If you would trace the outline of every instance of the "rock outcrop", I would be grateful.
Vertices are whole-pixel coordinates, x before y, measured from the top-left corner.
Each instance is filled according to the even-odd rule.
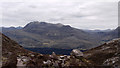
[[[77,49],[73,49],[71,53],[71,55],[75,56],[76,57],[83,57],[83,52],[81,52],[81,51]]]

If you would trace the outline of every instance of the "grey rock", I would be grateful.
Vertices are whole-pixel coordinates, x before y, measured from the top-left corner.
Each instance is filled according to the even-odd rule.
[[[77,49],[73,49],[71,53],[72,56],[79,57],[83,57],[83,53],[79,50]]]

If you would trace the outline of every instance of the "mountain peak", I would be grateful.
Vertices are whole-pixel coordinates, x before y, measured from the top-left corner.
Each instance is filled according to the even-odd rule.
[[[35,27],[36,29],[36,26],[41,26],[39,25],[44,26],[48,23],[44,22],[34,21],[29,23],[24,27],[24,29],[27,28],[34,28]]]
[[[60,27],[65,26],[63,24],[59,23],[56,24],[57,27]]]
[[[33,21],[33,22],[28,23],[30,24],[48,24],[45,22]]]
[[[55,24],[46,22],[45,22],[34,21],[29,23],[23,28],[25,29],[29,29],[33,28],[31,29],[36,28],[34,29],[39,28],[56,28],[54,29],[58,28],[62,28],[60,27],[65,28],[70,28],[72,27],[68,25],[64,25],[60,23]]]

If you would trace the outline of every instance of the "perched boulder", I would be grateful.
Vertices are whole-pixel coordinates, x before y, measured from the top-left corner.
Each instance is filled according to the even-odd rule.
[[[79,57],[83,57],[83,53],[79,50],[77,49],[73,49],[71,53],[72,56]]]

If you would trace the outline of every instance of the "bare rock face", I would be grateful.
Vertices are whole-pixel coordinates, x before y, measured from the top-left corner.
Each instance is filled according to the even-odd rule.
[[[82,57],[83,55],[83,53],[79,50],[77,49],[73,49],[71,53],[72,56],[78,57]]]

